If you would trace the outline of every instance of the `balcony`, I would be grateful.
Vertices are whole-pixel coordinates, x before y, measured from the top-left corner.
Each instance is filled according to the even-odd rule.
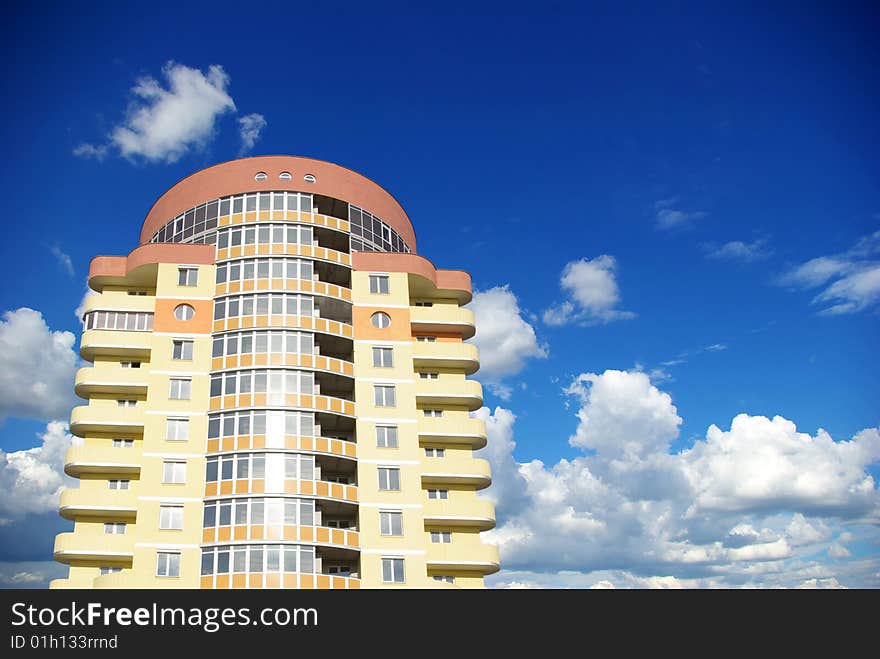
[[[56,536],[54,550],[54,560],[64,563],[69,563],[73,561],[97,561],[119,563],[130,563],[133,558],[134,539],[125,535],[88,535],[80,533],[73,532],[69,533],[63,533]]]
[[[423,485],[471,485],[481,489],[488,487],[491,483],[491,474],[489,462],[480,458],[463,457],[459,458],[447,457],[423,462],[421,476]]]
[[[132,312],[145,312],[152,313],[155,309],[156,299],[152,295],[140,296],[129,295],[123,291],[113,291],[87,296],[84,301],[83,314],[98,310],[106,310]]]
[[[470,310],[448,305],[440,305],[431,307],[412,307],[410,310],[412,330],[416,332],[432,334],[446,334],[453,333],[461,335],[463,339],[468,339],[474,336],[475,332],[474,316]]]
[[[115,520],[135,520],[137,512],[137,496],[133,490],[100,490],[92,488],[74,488],[63,490],[60,497],[59,506],[59,514],[66,519],[90,518],[88,517],[107,519],[111,518]]]
[[[469,376],[479,370],[479,362],[478,349],[472,344],[453,342],[417,342],[413,343],[413,360],[415,368],[444,368],[460,370]]]
[[[493,545],[468,543],[464,544],[458,544],[454,543],[446,544],[432,543],[428,544],[426,560],[427,568],[436,573],[440,573],[445,570],[457,572],[466,571],[484,575],[493,574],[500,569],[499,555],[497,547]]]
[[[98,356],[110,356],[127,357],[135,359],[149,357],[152,344],[152,332],[112,330],[100,330],[94,329],[83,332],[80,344],[80,356],[87,361],[93,361]]]
[[[423,503],[423,515],[425,524],[436,526],[478,528],[481,532],[495,527],[495,512],[494,505],[491,501],[480,498],[474,498],[467,500],[428,500]]]
[[[440,444],[469,444],[472,449],[476,450],[484,447],[487,442],[485,423],[480,419],[472,418],[461,415],[450,415],[437,418],[433,417],[418,417],[418,432],[420,441],[433,445]]]
[[[145,395],[148,387],[148,369],[142,368],[105,368],[85,367],[78,370],[75,379],[75,392],[77,396],[87,399],[93,394],[122,394]]]
[[[84,437],[86,433],[102,432],[107,433],[130,433],[143,434],[145,415],[142,409],[132,408],[119,408],[108,406],[75,406],[71,412],[70,431],[73,435]]]
[[[142,451],[138,448],[97,447],[88,445],[72,446],[67,452],[63,471],[70,476],[77,477],[89,473],[117,474],[124,478],[139,474],[141,467],[141,461]]]
[[[452,377],[448,378],[441,377],[435,380],[421,379],[416,380],[416,397],[417,405],[428,407],[439,406],[464,406],[470,411],[474,411],[483,406],[482,388],[479,382]]]

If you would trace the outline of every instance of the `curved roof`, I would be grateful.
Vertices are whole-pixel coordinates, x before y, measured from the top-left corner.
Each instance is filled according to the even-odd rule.
[[[196,172],[178,182],[157,199],[144,220],[140,238],[141,245],[147,243],[162,226],[182,212],[205,201],[236,193],[279,190],[311,192],[347,201],[374,214],[396,230],[415,253],[416,247],[415,234],[411,223],[401,204],[385,189],[370,179],[352,170],[330,162],[296,156],[274,155],[237,159],[218,164]],[[268,175],[265,181],[255,181],[254,175],[262,171]],[[281,172],[290,172],[293,180],[285,181],[278,178]],[[314,175],[315,183],[309,183],[302,179],[305,174]]]

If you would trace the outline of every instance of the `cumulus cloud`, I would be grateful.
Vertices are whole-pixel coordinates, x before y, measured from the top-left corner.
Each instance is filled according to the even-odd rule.
[[[767,241],[764,237],[751,242],[746,242],[737,240],[728,242],[720,245],[713,243],[707,243],[702,246],[707,258],[717,260],[751,262],[768,259],[772,254],[772,250],[767,245]]]
[[[59,247],[53,246],[50,250],[61,268],[70,276],[74,276],[74,268],[70,256],[62,251]]]
[[[576,377],[565,391],[578,405],[577,428],[570,442],[587,454],[549,464],[536,460],[520,463],[513,457],[515,416],[503,407],[479,412],[487,421],[493,477],[519,494],[515,505],[505,508],[489,538],[500,545],[503,571],[488,581],[498,586],[543,587],[827,587],[880,585],[880,560],[845,557],[839,547],[831,549],[832,537],[842,548],[841,527],[865,542],[879,541],[880,497],[868,469],[880,459],[880,429],[867,428],[848,441],[834,441],[822,430],[813,435],[798,432],[792,421],[739,414],[725,431],[714,425],[690,448],[673,455],[668,450],[682,423],[672,399],[640,372],[608,371],[601,374],[587,373]],[[841,556],[834,561],[817,559],[821,551]]]
[[[880,300],[880,261],[877,257],[880,252],[880,230],[861,238],[852,248],[843,253],[816,257],[790,269],[779,278],[779,284],[797,289],[806,290],[825,287],[813,297],[812,304],[823,307],[819,313],[826,315],[837,315],[854,313],[876,306]]]
[[[149,75],[139,78],[131,90],[133,98],[123,121],[112,129],[107,144],[81,144],[74,151],[74,155],[103,159],[111,149],[130,159],[142,158],[149,162],[175,162],[190,150],[204,146],[213,136],[216,120],[226,112],[236,112],[236,105],[227,90],[230,78],[220,65],[210,65],[206,73],[174,62],[168,62],[162,70],[165,85]]]
[[[706,216],[706,213],[701,211],[685,211],[678,207],[678,198],[669,198],[671,199],[660,200],[655,203],[655,227],[661,230],[669,230],[681,228],[690,225]]]
[[[504,383],[504,379],[516,375],[522,371],[528,359],[539,359],[547,357],[549,349],[538,341],[534,328],[523,316],[516,295],[506,285],[476,292],[469,307],[475,315],[476,333],[472,340],[479,350],[480,360],[479,380],[503,400],[509,399],[512,394],[512,388]]]
[[[239,134],[241,142],[240,156],[248,152],[252,149],[259,138],[262,130],[267,126],[267,121],[263,115],[256,113],[252,113],[239,118]]]
[[[593,259],[584,258],[567,263],[561,275],[560,286],[569,298],[560,304],[546,309],[543,314],[543,320],[547,325],[556,326],[572,323],[582,325],[602,324],[635,317],[636,313],[621,310],[616,308],[620,302],[620,293],[616,278],[617,263],[614,257],[609,255],[601,255]]]
[[[52,331],[39,312],[28,308],[22,308],[5,312],[0,323],[0,420],[9,416],[44,420],[67,418],[76,400],[72,387],[77,364],[77,356],[74,348],[75,338],[72,333],[65,331]]]

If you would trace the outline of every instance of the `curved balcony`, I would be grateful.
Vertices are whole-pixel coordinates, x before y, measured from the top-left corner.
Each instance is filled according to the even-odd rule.
[[[229,294],[246,293],[281,292],[302,293],[330,298],[351,303],[351,289],[334,284],[316,280],[312,280],[281,278],[266,278],[260,279],[218,284],[215,289],[215,296],[221,296]]]
[[[485,423],[480,419],[467,417],[463,418],[445,417],[429,417],[419,416],[418,421],[418,433],[420,441],[429,444],[452,444],[457,445],[464,444],[469,445],[474,450],[482,448],[487,444],[487,437]]]
[[[86,296],[84,301],[83,314],[95,311],[150,312],[155,311],[155,297],[151,295],[140,296],[130,295],[123,291],[115,291]]]
[[[350,417],[355,417],[355,405],[353,401],[332,396],[308,394],[274,394],[256,393],[211,397],[209,411],[231,411],[238,408],[265,407],[280,408],[332,413]]]
[[[437,406],[454,406],[465,407],[469,411],[474,411],[483,406],[482,388],[479,382],[471,380],[443,378],[442,376],[437,380],[421,379],[416,380],[416,399],[417,405],[428,407]]]
[[[235,494],[268,495],[299,495],[354,504],[358,504],[358,486],[338,483],[329,481],[317,480],[285,479],[283,491],[274,490],[266,490],[265,479],[235,479],[205,483],[205,497],[214,497]]]
[[[495,527],[495,511],[493,502],[480,498],[463,501],[455,500],[441,500],[429,499],[423,503],[423,515],[425,524],[435,526],[478,528],[481,532]]]
[[[124,572],[109,573],[95,577],[92,581],[91,587],[95,589],[132,589],[132,572],[122,571]]]
[[[133,558],[133,538],[122,535],[87,535],[80,533],[72,532],[58,534],[55,539],[54,552],[54,560],[64,563],[69,563],[73,561],[101,561],[117,563],[130,563]]]
[[[99,356],[113,356],[135,358],[148,358],[151,352],[152,332],[113,330],[104,330],[92,329],[83,332],[80,344],[80,356],[87,361],[92,361]]]
[[[212,332],[217,333],[227,331],[242,329],[300,329],[320,332],[348,339],[353,339],[353,328],[351,324],[326,318],[311,316],[299,316],[264,315],[253,317],[227,318],[213,321]]]
[[[479,544],[452,544],[428,543],[426,562],[428,569],[437,573],[444,571],[462,572],[463,571],[472,572],[483,575],[493,574],[500,569],[500,561],[497,547],[493,545]]]
[[[296,589],[359,589],[361,585],[360,579],[353,577],[346,577],[323,574],[291,573],[260,573],[258,574],[231,574],[203,575],[200,580],[200,589],[240,589],[273,588]]]
[[[217,251],[217,263],[236,258],[276,256],[297,256],[322,261],[351,268],[351,258],[350,254],[332,249],[315,245],[286,244],[261,244],[222,248]],[[238,250],[233,257],[233,250]]]
[[[431,307],[414,307],[410,308],[411,324],[414,332],[433,334],[447,334],[452,333],[461,335],[463,339],[469,339],[475,335],[475,325],[473,312],[468,309],[446,305],[439,305]]]
[[[285,435],[283,446],[272,447],[271,450],[288,450],[312,453],[345,459],[356,460],[357,454],[357,447],[355,442],[337,438]],[[207,454],[213,454],[221,452],[259,450],[267,449],[265,435],[255,435],[248,443],[246,436],[218,438],[208,439]]]
[[[420,342],[416,341],[413,345],[413,358],[414,366],[418,368],[444,368],[462,370],[467,376],[475,373],[479,368],[479,362],[478,349],[473,344],[454,342]]]
[[[472,485],[482,490],[491,484],[491,473],[488,461],[480,458],[455,458],[450,457],[436,460],[436,464],[429,465],[423,462],[421,478],[423,485]]]
[[[355,551],[360,551],[359,533],[353,530],[332,528],[321,526],[306,526],[286,525],[247,525],[221,526],[203,529],[202,543],[207,545],[214,544],[226,545],[231,543],[260,541],[271,542],[290,542],[305,543]]]
[[[102,490],[76,488],[63,490],[60,496],[59,505],[59,514],[67,520],[94,517],[111,519],[130,520],[136,519],[137,509],[137,497],[133,490]]]
[[[84,367],[77,371],[75,379],[75,392],[77,396],[87,399],[91,394],[127,394],[142,395],[146,394],[148,386],[148,369],[140,368],[117,368],[113,369],[89,367]]]
[[[141,461],[142,451],[138,448],[97,447],[86,444],[79,446],[72,446],[67,452],[65,460],[64,470],[69,476],[78,477],[86,473],[117,474],[123,477],[139,474],[141,467]]]
[[[142,409],[120,408],[105,406],[98,407],[84,406],[76,406],[71,412],[70,431],[73,435],[84,437],[86,433],[101,432],[108,433],[143,434],[145,415]]]
[[[280,366],[302,368],[352,377],[354,376],[354,365],[352,361],[316,354],[280,353],[260,353],[239,356],[217,357],[212,359],[212,371],[270,366]]]

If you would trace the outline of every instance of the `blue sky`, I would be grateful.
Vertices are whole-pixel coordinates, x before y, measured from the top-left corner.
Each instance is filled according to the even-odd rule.
[[[497,446],[517,446],[491,455],[498,493],[518,491],[499,503],[498,541],[512,569],[495,578],[494,585],[668,585],[671,578],[685,585],[879,585],[877,447],[873,436],[862,440],[864,457],[843,466],[827,452],[803,454],[819,480],[835,469],[852,477],[833,485],[851,493],[873,476],[866,498],[823,507],[839,490],[781,494],[778,486],[709,505],[711,461],[668,468],[689,474],[690,494],[657,498],[630,491],[589,421],[607,414],[622,437],[643,427],[627,410],[651,409],[660,427],[676,413],[681,421],[628,457],[643,466],[705,444],[712,423],[727,433],[735,416],[746,413],[740,451],[774,432],[754,419],[780,415],[817,446],[820,427],[839,443],[879,424],[880,378],[876,364],[880,291],[880,190],[877,13],[867,4],[768,7],[633,4],[553,5],[544,14],[487,5],[477,14],[416,15],[389,5],[367,12],[301,13],[288,2],[255,7],[156,3],[148,16],[112,4],[94,13],[60,5],[8,14],[3,22],[5,59],[14,63],[2,80],[6,120],[0,124],[7,163],[2,185],[11,236],[0,247],[8,284],[0,292],[0,311],[37,310],[20,327],[44,331],[67,366],[63,332],[80,332],[74,312],[83,296],[89,259],[96,254],[124,254],[135,246],[143,217],[157,196],[188,173],[241,154],[240,118],[257,113],[266,121],[248,155],[286,153],[330,160],[360,171],[388,188],[408,211],[418,235],[418,251],[442,267],[467,269],[478,291],[491,292],[477,318],[488,327],[518,316],[522,342],[499,350],[496,369],[482,375]],[[566,546],[525,558],[529,546],[517,539],[541,510],[537,484],[553,475],[560,490],[571,490],[560,471],[575,464],[622,497],[621,501],[691,501],[665,510],[681,517],[698,502],[707,510],[705,524],[667,529],[659,536],[721,551],[704,561],[650,560],[625,549],[625,532],[605,538],[605,549],[620,560],[562,560]],[[208,76],[211,64],[225,72],[223,90],[236,107],[211,114],[209,130],[171,155],[124,154],[109,136],[148,103],[131,90],[145,76],[168,88],[169,61]],[[16,405],[8,395],[0,439],[8,465],[3,487],[20,487],[8,462],[13,453],[37,446],[64,405]],[[54,517],[39,509],[0,528],[0,540],[8,546],[10,529],[50,538],[32,550],[0,551],[0,575],[37,574],[6,583],[41,584],[37,564],[49,556]],[[775,548],[775,558],[752,563],[733,551],[737,524],[753,528],[752,557]],[[566,501],[578,519],[612,527],[597,511],[605,505],[588,498]],[[600,383],[615,385],[629,407],[619,416],[600,397]],[[6,373],[21,365],[8,317]],[[803,519],[816,532],[798,545],[791,524]],[[83,156],[84,143],[104,152],[101,158]],[[658,402],[650,387],[672,399]],[[784,480],[785,469],[765,476]]]

